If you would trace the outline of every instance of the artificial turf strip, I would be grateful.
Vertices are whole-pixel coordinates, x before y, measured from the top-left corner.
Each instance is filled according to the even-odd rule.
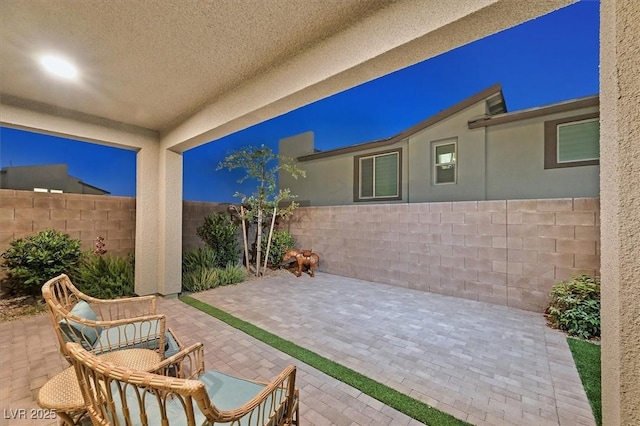
[[[572,338],[566,338],[571,350],[574,360],[584,388],[590,403],[596,421],[599,426],[602,426],[601,388],[601,346],[585,341],[579,340]]]
[[[309,365],[326,374],[351,386],[389,406],[419,421],[432,426],[469,425],[469,424],[385,385],[367,377],[347,367],[319,355],[292,342],[281,338],[258,327],[210,305],[188,296],[184,296],[179,299],[189,305],[211,316],[216,318],[241,331]]]

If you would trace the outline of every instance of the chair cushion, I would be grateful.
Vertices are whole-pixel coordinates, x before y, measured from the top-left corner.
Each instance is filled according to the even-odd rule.
[[[160,333],[160,324],[158,319],[151,320],[139,321],[103,329],[93,348],[97,353],[106,352],[118,349],[129,348],[134,348],[157,349],[159,340],[156,336]]]
[[[86,326],[80,323],[67,318],[64,318],[59,321],[60,328],[69,341],[80,343],[86,349],[91,349],[97,340],[103,329],[99,326],[93,327]],[[71,314],[84,319],[94,321],[98,321],[97,316],[88,303],[81,299],[70,311]]]
[[[232,376],[213,370],[208,370],[198,379],[204,383],[209,397],[214,405],[221,410],[232,410],[240,407],[248,402],[263,390],[265,386],[243,379]],[[272,403],[272,399],[269,395],[263,402],[254,409],[252,414],[248,414],[241,419],[239,425],[247,425],[252,418],[252,425],[259,413],[269,416]],[[203,424],[205,417],[200,410],[194,410],[196,424]],[[278,401],[285,397],[282,390],[276,390],[275,394]],[[285,416],[283,411],[276,416],[276,420]],[[261,412],[266,407],[264,413]]]
[[[210,399],[217,408],[223,410],[231,410],[242,406],[258,394],[265,386],[219,372],[210,370],[198,379],[204,383]],[[165,407],[169,425],[186,425],[187,421],[184,407],[178,397],[167,401]],[[124,391],[126,395],[128,418],[135,422],[140,420],[140,404],[142,400],[137,398],[142,395],[140,388],[137,392],[133,385],[126,385]],[[161,424],[160,405],[157,398],[150,394],[146,394],[144,401],[147,424],[152,425]],[[268,416],[272,398],[268,397],[264,402],[255,409],[253,414],[243,417],[238,425],[244,426],[248,425],[250,419],[254,425],[261,408],[267,407],[264,414]],[[113,399],[118,419],[121,424],[126,424],[123,414],[122,403],[115,382],[111,386]],[[206,419],[194,401],[194,416],[196,425],[204,424]],[[276,393],[278,399],[284,396],[279,389]],[[109,421],[114,422],[113,416],[109,414]],[[279,412],[278,420],[285,414]],[[216,425],[227,425],[230,423],[216,423]]]

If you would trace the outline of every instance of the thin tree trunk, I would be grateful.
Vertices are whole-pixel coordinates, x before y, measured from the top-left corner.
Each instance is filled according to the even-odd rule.
[[[246,223],[246,219],[244,215],[245,214],[244,209],[244,208],[241,204],[242,231],[243,231],[244,252],[245,256],[245,265],[247,269],[247,273],[250,274],[250,263],[248,254],[248,243],[247,238]]]
[[[257,244],[256,251],[257,249],[256,268],[256,276],[260,276],[261,256],[261,252],[262,230],[262,215],[263,213],[261,208],[259,208],[257,218],[258,223],[257,232]]]
[[[270,249],[273,234],[274,230],[275,218],[276,220],[277,207],[274,207],[274,210],[270,228],[268,239],[267,249],[266,251],[264,265],[263,272],[263,276],[266,272],[266,271]]]

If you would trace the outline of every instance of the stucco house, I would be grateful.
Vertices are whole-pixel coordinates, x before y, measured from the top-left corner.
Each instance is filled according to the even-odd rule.
[[[68,174],[68,164],[52,164],[50,165],[20,166],[7,167],[0,169],[0,189],[11,189],[58,193],[70,193],[100,195],[108,195],[110,192],[87,183],[78,178]]]
[[[313,133],[309,132],[282,139],[279,146],[280,154],[295,158],[298,166],[307,171],[306,179],[292,179],[286,174],[280,175],[280,185],[299,195],[301,205],[319,206],[364,203],[409,203],[451,201],[597,197],[599,193],[599,99],[597,95],[519,111],[508,112],[501,86],[497,83],[389,138],[322,152],[315,151]]]

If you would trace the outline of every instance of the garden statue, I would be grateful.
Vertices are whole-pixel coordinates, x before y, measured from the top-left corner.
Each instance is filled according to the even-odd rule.
[[[291,249],[286,252],[281,266],[289,266],[297,262],[297,270],[294,272],[297,277],[300,277],[302,272],[303,266],[308,270],[311,277],[314,277],[316,268],[319,262],[319,256],[310,250],[305,250]]]

